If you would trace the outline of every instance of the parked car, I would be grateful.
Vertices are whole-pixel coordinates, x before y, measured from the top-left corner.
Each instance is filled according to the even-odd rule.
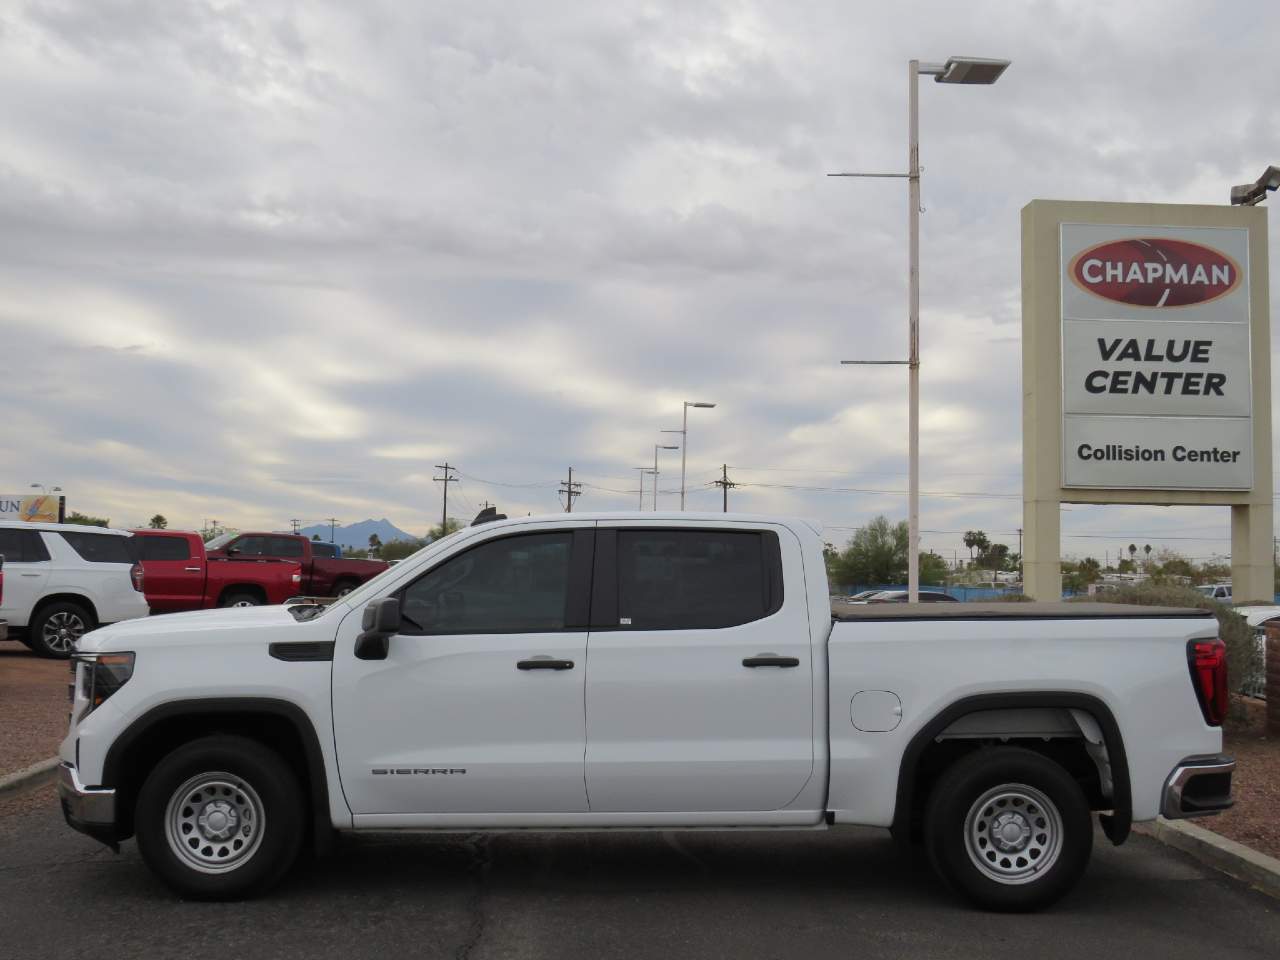
[[[1230,603],[1232,598],[1232,586],[1229,582],[1210,585],[1201,585],[1194,588],[1207,597],[1225,602]]]
[[[1247,623],[1252,629],[1255,643],[1259,653],[1259,668],[1249,676],[1245,677],[1240,686],[1239,693],[1261,699],[1266,699],[1266,626],[1268,622],[1280,620],[1280,605],[1245,605],[1233,608],[1234,612],[1245,617]]]
[[[840,601],[848,603],[866,603],[872,597],[884,591],[879,589],[862,590],[854,595],[837,597]]]
[[[182,531],[143,529],[132,531],[138,541],[139,554],[145,572],[146,597],[152,613],[166,613],[217,607],[243,607],[282,603],[299,592],[302,579],[300,561],[261,557],[256,563],[222,557],[209,558],[199,533]]]
[[[144,571],[137,559],[134,540],[127,531],[78,525],[0,521],[0,553],[5,556],[5,590],[0,605],[0,618],[8,620],[8,632],[43,657],[68,658],[77,639],[98,626],[146,616],[149,611],[144,594]]]
[[[868,598],[867,602],[872,604],[885,603],[908,603],[909,592],[904,590],[888,590],[879,592]],[[957,598],[941,591],[919,590],[918,594],[919,602],[924,603],[949,602],[958,602]]]
[[[301,535],[250,532],[237,534],[225,534],[204,544],[210,560],[224,558],[239,561],[255,561],[269,559],[286,559],[301,563],[301,589],[293,592],[311,596],[343,596],[389,567],[384,561],[376,560],[343,558],[336,545],[314,542]]]
[[[810,834],[847,824],[887,827],[904,843],[919,836],[948,884],[987,908],[1043,907],[1072,888],[1087,868],[1098,810],[1105,836],[1120,845],[1135,821],[1205,815],[1230,807],[1233,761],[1221,753],[1227,698],[1225,652],[1214,617],[1202,610],[1059,603],[850,606],[831,616],[821,535],[807,522],[703,513],[525,516],[468,528],[421,550],[378,579],[331,603],[171,615],[104,628],[80,640],[69,731],[59,750],[62,809],[71,826],[112,845],[134,834],[145,863],[184,897],[229,898],[258,894],[282,878],[307,841],[325,847],[337,831],[417,830],[794,828]]]

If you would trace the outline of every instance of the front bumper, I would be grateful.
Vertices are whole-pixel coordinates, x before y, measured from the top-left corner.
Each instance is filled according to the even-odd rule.
[[[1185,758],[1171,773],[1164,787],[1161,814],[1169,820],[1216,814],[1230,808],[1234,803],[1231,787],[1232,774],[1236,766],[1234,758],[1224,755]]]
[[[58,768],[58,783],[61,806],[66,820],[71,827],[96,839],[114,848],[118,845],[116,814],[116,793],[115,789],[86,787],[80,782],[76,768],[64,761]]]

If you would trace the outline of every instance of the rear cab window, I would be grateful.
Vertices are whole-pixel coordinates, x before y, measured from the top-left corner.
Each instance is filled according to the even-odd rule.
[[[738,626],[769,617],[782,607],[783,593],[780,550],[777,535],[771,531],[740,531],[720,529],[622,529],[616,530],[616,622],[612,625],[620,629],[649,630],[716,629]],[[606,601],[599,612],[609,616],[611,604]],[[601,626],[606,626],[593,609],[593,619]],[[599,542],[608,551],[609,536]]]
[[[179,536],[158,535],[154,536],[148,535],[138,538],[141,560],[146,561],[183,561],[191,559],[191,551],[190,544],[187,538]]]

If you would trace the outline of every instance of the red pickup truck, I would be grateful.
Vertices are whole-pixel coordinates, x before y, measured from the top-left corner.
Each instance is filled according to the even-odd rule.
[[[199,533],[150,529],[132,530],[138,541],[144,575],[145,596],[153,614],[210,608],[279,604],[302,592],[302,566],[295,561],[244,562],[208,554]]]
[[[314,542],[303,536],[277,533],[246,532],[237,534],[226,534],[209,541],[205,546],[210,558],[229,558],[233,560],[266,560],[285,559],[301,563],[302,582],[300,593],[314,597],[342,596],[388,568],[388,563],[378,560],[342,558],[340,549],[334,544]]]

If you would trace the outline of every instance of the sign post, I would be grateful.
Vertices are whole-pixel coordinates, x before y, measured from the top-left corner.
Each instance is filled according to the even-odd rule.
[[[1237,600],[1273,599],[1269,330],[1266,212],[1265,208],[1039,201],[1023,208],[1023,412],[1025,593],[1042,600],[1060,597],[1060,507],[1061,503],[1231,505],[1233,593]]]

